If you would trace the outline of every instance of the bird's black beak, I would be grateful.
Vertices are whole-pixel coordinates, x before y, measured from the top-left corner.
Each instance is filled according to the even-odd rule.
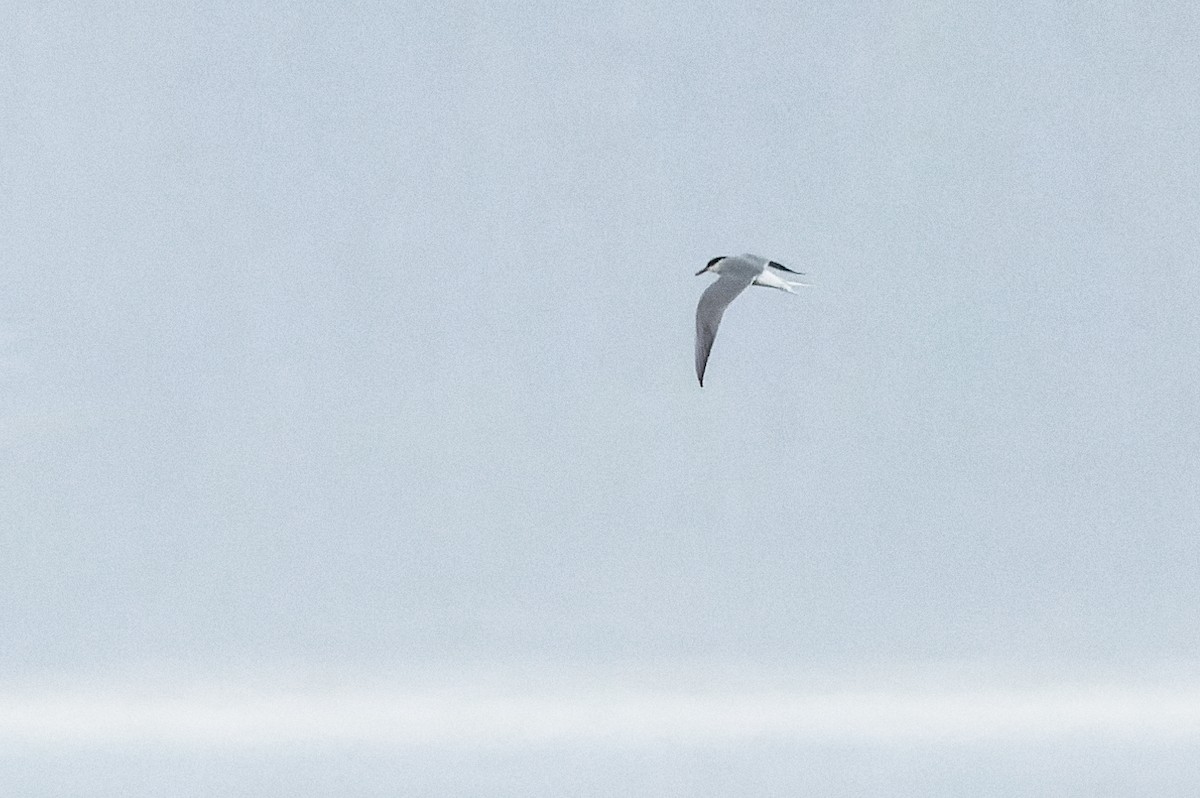
[[[706,266],[695,274],[695,276],[699,276],[708,271],[709,266]]]

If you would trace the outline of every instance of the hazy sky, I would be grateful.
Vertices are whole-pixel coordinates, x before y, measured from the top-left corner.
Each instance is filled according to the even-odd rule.
[[[1200,663],[1200,223],[1200,16],[1191,3],[943,3],[575,4],[15,3],[0,9],[0,668],[10,682],[180,668],[194,674],[313,668],[329,673],[525,662],[566,664],[751,662],[796,673],[970,662],[1009,669],[1144,669]],[[691,276],[711,257],[749,251],[807,272],[814,286],[795,297],[753,288],[728,310],[701,390],[691,364],[694,303],[711,278]]]

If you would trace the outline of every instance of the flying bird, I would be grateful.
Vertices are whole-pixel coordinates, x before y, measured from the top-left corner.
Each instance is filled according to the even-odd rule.
[[[758,285],[795,293],[792,288],[809,284],[784,279],[778,272],[803,275],[776,262],[749,253],[738,256],[724,256],[713,258],[696,276],[709,272],[719,274],[719,279],[705,290],[698,303],[696,317],[695,361],[697,377],[702,388],[706,366],[717,331],[726,307],[749,285]]]

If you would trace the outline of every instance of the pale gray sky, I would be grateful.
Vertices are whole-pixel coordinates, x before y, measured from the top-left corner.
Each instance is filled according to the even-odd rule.
[[[16,3],[0,11],[0,544],[0,688],[179,672],[205,680],[313,671],[327,676],[536,667],[663,669],[748,662],[778,673],[864,672],[863,690],[887,687],[887,673],[958,663],[1005,674],[1191,673],[1200,667],[1200,368],[1200,15],[1190,3],[1022,3],[995,9],[951,3],[561,4]],[[711,257],[751,251],[807,272],[814,287],[795,297],[750,290],[728,311],[701,391],[692,372],[693,307],[709,279],[691,276]]]

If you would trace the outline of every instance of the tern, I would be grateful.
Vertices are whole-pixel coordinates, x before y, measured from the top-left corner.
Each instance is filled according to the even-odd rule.
[[[751,254],[745,254],[738,256],[722,256],[711,259],[695,276],[711,272],[719,275],[719,279],[705,290],[698,303],[696,317],[695,361],[697,377],[702,388],[707,361],[722,317],[728,305],[748,286],[755,285],[778,289],[791,293],[796,293],[792,288],[809,284],[784,279],[778,272],[803,275],[776,262]]]

